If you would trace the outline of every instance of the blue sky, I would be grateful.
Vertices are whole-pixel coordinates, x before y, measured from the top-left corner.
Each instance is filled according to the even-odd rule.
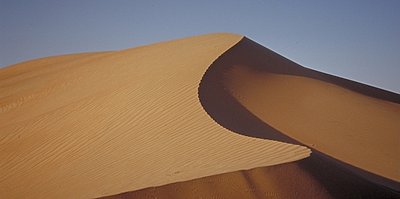
[[[216,32],[231,32],[241,34],[304,66],[400,93],[400,1],[395,0],[373,1],[326,1],[322,0],[308,1],[261,0],[253,1],[196,1],[108,0],[78,0],[59,1],[41,0],[0,0],[0,67],[35,58],[61,54],[92,51],[116,50],[194,35]]]

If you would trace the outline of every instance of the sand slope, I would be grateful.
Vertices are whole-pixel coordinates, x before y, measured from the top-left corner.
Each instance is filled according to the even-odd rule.
[[[198,98],[199,84],[206,70],[215,59],[242,39],[242,36],[227,34],[213,34],[172,41],[115,52],[88,53],[45,58],[15,65],[0,70],[0,198],[90,198],[108,195],[223,173],[299,160],[308,156],[311,152],[305,147],[268,140],[249,137],[234,133],[214,121],[207,113]]]

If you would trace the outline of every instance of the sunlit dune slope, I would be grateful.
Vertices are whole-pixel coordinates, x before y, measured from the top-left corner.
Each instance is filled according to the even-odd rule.
[[[232,132],[216,122],[207,114],[199,100],[198,93],[199,84],[207,68],[223,53],[242,39],[242,36],[227,34],[214,34],[194,37],[114,52],[90,53],[43,58],[0,69],[0,198],[90,198],[108,195],[234,171],[289,162],[307,157],[311,151],[301,146],[245,136]]]

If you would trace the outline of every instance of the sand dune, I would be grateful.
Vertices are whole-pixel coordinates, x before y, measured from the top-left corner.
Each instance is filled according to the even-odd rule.
[[[400,104],[400,95],[301,67],[294,63],[242,36],[230,34],[210,34],[114,52],[88,53],[45,58],[14,65],[0,70],[0,198],[89,198],[107,196],[111,198],[291,198],[331,198],[368,197],[394,198],[398,196],[400,159],[396,156],[400,151]],[[305,145],[315,150],[311,157],[301,160],[310,155],[310,151]]]
[[[306,147],[269,140],[249,137],[234,133],[215,122],[204,110],[198,98],[198,90],[199,84],[206,70],[215,59],[243,38],[242,36],[227,34],[215,34],[195,37],[114,52],[89,53],[45,58],[15,65],[0,70],[0,102],[1,106],[0,121],[0,198],[90,198],[109,195],[234,171],[295,161],[309,156],[310,152]]]
[[[400,160],[397,155],[399,151],[400,131],[399,95],[369,86],[304,68],[253,42],[245,37],[212,64],[203,78],[199,91],[200,100],[204,108],[215,121],[234,132],[249,136],[295,143],[303,143],[316,150],[310,158],[292,163],[229,173],[132,192],[125,193],[106,198],[190,198],[194,196],[201,198],[396,198],[400,197],[398,176]]]

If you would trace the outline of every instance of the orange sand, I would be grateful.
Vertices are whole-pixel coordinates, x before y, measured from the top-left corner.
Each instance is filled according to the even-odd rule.
[[[234,171],[295,161],[309,156],[310,150],[301,146],[243,136],[233,133],[214,122],[204,110],[198,100],[198,87],[204,73],[211,63],[220,55],[240,40],[242,36],[227,34],[201,36],[114,52],[92,53],[45,58],[15,65],[0,70],[0,102],[1,106],[0,121],[0,198],[89,198],[113,194]]]
[[[90,198],[102,196],[144,198],[295,198],[397,197],[399,192],[400,144],[400,95],[304,68],[241,36],[230,34],[209,34],[114,52],[86,53],[45,58],[14,65],[0,70],[0,198]],[[300,145],[306,145],[314,150],[312,157],[292,163],[310,155],[310,150]]]

